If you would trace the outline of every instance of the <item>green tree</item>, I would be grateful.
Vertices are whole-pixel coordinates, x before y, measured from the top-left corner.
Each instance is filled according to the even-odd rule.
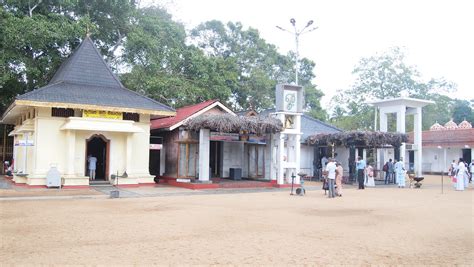
[[[252,28],[244,29],[241,23],[234,23],[230,22],[226,24],[213,20],[200,25],[191,31],[192,42],[204,51],[208,56],[221,59],[230,68],[234,69],[234,75],[225,79],[232,93],[231,102],[235,109],[263,109],[273,107],[275,99],[274,88],[277,83],[289,83],[294,82],[294,54],[284,55],[279,54],[275,46],[262,39],[258,31]],[[321,91],[311,82],[314,77],[313,71],[315,63],[307,59],[302,59],[300,66],[300,85],[304,86],[306,94],[306,108],[312,116],[325,120],[326,115],[320,104],[320,100],[323,95]]]
[[[458,124],[464,120],[466,120],[472,123],[474,122],[474,114],[469,102],[470,101],[456,99],[452,108],[452,117],[454,121],[454,122],[458,123]]]
[[[336,96],[330,101],[335,108],[332,113],[331,121],[339,127],[352,130],[373,130],[374,124],[374,108],[369,106],[367,102],[377,99],[385,99],[399,97],[404,93],[411,97],[432,100],[436,102],[434,106],[425,108],[423,128],[426,129],[436,121],[442,117],[435,114],[425,115],[429,112],[438,112],[447,110],[446,105],[447,97],[443,97],[440,93],[454,90],[455,85],[442,79],[432,79],[427,82],[422,81],[420,74],[414,66],[407,65],[405,62],[405,53],[399,48],[393,48],[388,51],[371,57],[361,59],[352,73],[356,76],[356,80],[352,88],[345,90],[340,90]],[[389,129],[394,131],[394,119],[389,119]],[[411,130],[413,126],[410,122],[411,118],[407,118],[407,131]]]
[[[219,99],[225,102],[231,96],[226,77],[233,77],[234,69],[219,58],[208,57],[199,49],[192,45],[186,45],[187,36],[183,25],[172,20],[171,15],[164,9],[157,7],[147,7],[139,10],[125,44],[123,57],[124,61],[129,67],[131,71],[121,76],[127,87],[175,107],[186,105],[209,99]]]
[[[0,12],[1,55],[0,59],[2,68],[0,79],[0,88],[2,92],[0,96],[0,112],[2,112],[15,96],[45,85],[50,79],[63,61],[77,46],[88,30],[104,53],[112,62],[115,58],[114,52],[120,46],[127,31],[136,6],[135,1],[120,0],[108,1],[96,1],[88,0],[82,1],[60,0],[23,0],[17,1],[5,0],[1,1]]]
[[[0,82],[0,112],[4,110],[15,96],[46,85],[61,64],[79,44],[88,31],[104,56],[112,65],[116,72],[122,71],[121,79],[127,87],[170,105],[177,107],[213,98],[219,99],[237,109],[246,109],[251,108],[262,109],[272,107],[274,102],[274,89],[276,83],[292,83],[294,75],[293,65],[294,54],[282,55],[278,53],[274,45],[266,43],[255,29],[244,29],[240,23],[229,23],[225,25],[218,21],[207,22],[194,29],[191,35],[187,34],[182,24],[172,20],[172,16],[164,9],[159,7],[138,8],[136,0],[5,0],[0,2],[1,65]],[[300,65],[301,83],[305,88],[307,102],[306,107],[313,116],[324,119],[325,113],[319,102],[323,93],[312,83],[314,62],[303,58]]]

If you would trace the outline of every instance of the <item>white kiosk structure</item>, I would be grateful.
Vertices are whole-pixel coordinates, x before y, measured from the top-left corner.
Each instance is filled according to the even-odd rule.
[[[301,117],[303,113],[304,101],[304,94],[302,86],[279,84],[276,87],[276,111],[274,115],[284,124],[284,130],[278,134],[274,134],[273,144],[275,144],[273,153],[274,157],[272,170],[276,170],[276,173],[271,174],[276,176],[277,184],[281,185],[286,183],[291,183],[292,176],[295,176],[294,181],[297,185],[300,183],[298,174],[300,170],[300,156],[301,146],[300,141],[302,133],[301,132]]]
[[[406,115],[414,115],[414,144],[409,148],[414,151],[414,168],[416,177],[422,176],[422,108],[427,105],[435,103],[433,101],[404,97],[375,101],[367,103],[376,107],[376,115],[379,108],[380,124],[380,131],[384,132],[388,132],[388,125],[387,114],[396,113],[396,131],[400,133],[406,133],[405,124],[406,126]],[[403,157],[405,164],[406,162],[406,145],[404,142],[400,148],[400,156]]]

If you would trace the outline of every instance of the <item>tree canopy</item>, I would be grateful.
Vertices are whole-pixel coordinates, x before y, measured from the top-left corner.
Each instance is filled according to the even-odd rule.
[[[0,76],[0,113],[18,95],[46,85],[60,65],[75,49],[88,31],[104,56],[118,74],[126,87],[174,107],[179,107],[210,99],[218,99],[237,110],[257,109],[261,110],[274,107],[274,88],[277,83],[290,83],[294,81],[294,54],[283,55],[278,52],[276,46],[266,42],[256,29],[243,27],[239,22],[224,23],[216,20],[205,22],[189,32],[163,8],[154,6],[140,8],[135,0],[91,1],[24,0],[20,1],[6,0],[1,2],[0,13],[1,48],[3,53],[1,58],[2,72]],[[323,94],[313,82],[315,63],[308,59],[302,58],[300,66],[300,83],[306,90],[306,106],[311,115],[324,120],[326,115],[319,102]]]
[[[331,121],[338,127],[349,130],[373,130],[374,124],[374,108],[367,104],[368,101],[379,99],[385,99],[399,97],[403,95],[422,99],[433,100],[436,104],[426,106],[423,110],[423,129],[428,129],[431,125],[437,121],[446,121],[447,117],[451,116],[453,100],[442,94],[455,90],[456,85],[443,79],[432,79],[424,82],[415,66],[411,66],[405,63],[405,54],[403,50],[399,48],[393,48],[389,50],[377,55],[361,59],[353,71],[353,73],[356,77],[356,81],[351,88],[338,91],[331,101],[333,108],[331,112]],[[395,116],[389,118],[389,130],[395,131]],[[407,131],[411,131],[413,127],[412,118],[407,118]]]

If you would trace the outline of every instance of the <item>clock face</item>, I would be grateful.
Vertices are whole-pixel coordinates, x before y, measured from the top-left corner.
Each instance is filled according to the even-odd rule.
[[[297,93],[296,91],[288,90],[284,90],[284,111],[295,112],[297,112]]]

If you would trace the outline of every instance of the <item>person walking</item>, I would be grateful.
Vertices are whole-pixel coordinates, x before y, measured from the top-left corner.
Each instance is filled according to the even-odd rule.
[[[399,161],[396,163],[394,167],[396,176],[397,183],[399,188],[404,188],[405,186],[405,171],[404,164],[402,156]]]
[[[467,162],[465,162],[464,159],[462,164],[465,166],[464,177],[463,182],[464,180],[464,188],[466,188],[467,189],[469,185],[469,168]]]
[[[326,165],[328,162],[328,160],[326,156],[324,154],[323,156],[320,160],[321,167],[320,168],[320,174],[319,178],[322,179],[324,175],[323,174],[323,173],[326,169]]]
[[[370,187],[375,187],[374,172],[373,168],[370,163],[367,166],[366,171],[366,175],[367,179],[366,180],[365,186]]]
[[[359,156],[358,155],[358,159],[356,162],[356,166],[358,178],[358,189],[364,189],[364,180],[365,176],[364,171],[366,167],[366,161]]]
[[[337,166],[336,168],[335,160],[332,158],[330,158],[326,166],[326,170],[328,173],[327,177],[328,179],[328,189],[329,191],[328,198],[334,198],[335,196],[335,189],[334,184],[335,186],[336,170]]]
[[[466,166],[464,163],[464,162],[463,158],[460,158],[457,165],[456,180],[456,191],[464,191],[465,187],[465,178]]]
[[[474,174],[474,158],[471,163],[469,165],[470,177],[469,182],[473,183],[472,182],[472,177]]]
[[[386,184],[390,184],[392,179],[393,171],[393,164],[392,159],[388,159],[390,160],[384,164],[383,170],[385,171],[385,179],[384,183]]]
[[[391,183],[395,184],[395,175],[394,166],[395,162],[392,162],[392,159],[390,159],[389,164],[389,171]]]
[[[89,155],[87,161],[88,161],[89,177],[90,180],[95,180],[96,172],[96,168],[97,158],[91,155]]]
[[[393,162],[391,176],[392,174],[392,183],[395,184],[396,184],[396,176],[395,169],[395,165],[397,162],[396,158],[395,160],[394,158]]]
[[[454,159],[449,168],[449,175],[452,181],[454,189],[455,188],[456,188],[457,179],[456,177],[458,166],[458,165]]]
[[[342,164],[339,162],[337,162],[336,165],[336,177],[335,181],[336,185],[336,195],[340,197],[342,197],[342,187],[343,171]]]

